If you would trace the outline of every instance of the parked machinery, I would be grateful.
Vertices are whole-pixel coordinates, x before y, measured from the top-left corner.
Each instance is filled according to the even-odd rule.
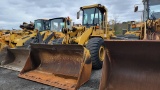
[[[105,55],[104,43],[104,39],[110,39],[109,35],[108,35],[107,14],[107,10],[104,5],[99,4],[95,4],[95,5],[84,6],[79,9],[83,12],[82,25],[80,26],[74,26],[71,28],[63,28],[62,31],[65,35],[62,41],[61,40],[61,44],[55,45],[33,44],[31,45],[31,49],[30,54],[24,67],[22,71],[20,72],[19,77],[31,80],[45,84],[53,86],[64,89],[68,89],[73,90],[77,89],[83,84],[89,80],[91,74],[92,68],[95,69],[101,69],[102,67],[102,63],[104,59]],[[80,12],[77,13],[77,18],[79,18]]]
[[[128,23],[128,27],[127,30],[124,35],[125,37],[130,39],[137,40],[143,39],[143,36],[145,35],[141,34],[145,32],[143,32],[144,30],[143,26],[144,28],[144,24],[141,22],[130,21],[132,22]]]
[[[0,63],[1,63],[0,67],[8,68],[14,70],[18,70],[24,66],[22,65],[21,64],[21,63],[25,63],[25,61],[21,60],[26,57],[27,57],[28,53],[29,55],[29,50],[25,48],[29,47],[28,46],[30,41],[31,42],[33,40],[36,35],[38,31],[39,30],[30,30],[27,28],[23,28],[23,30],[13,30],[9,32],[9,36],[5,36],[3,40],[5,44],[3,44],[3,49],[0,53],[4,56],[0,58]],[[49,20],[42,19],[38,19],[36,20],[35,20],[34,24],[35,24],[34,28],[36,29],[39,27],[37,26],[35,25],[39,23],[44,25],[46,21],[47,21]],[[24,49],[16,49],[18,48],[22,48],[20,47],[24,47]],[[43,31],[47,28],[42,28],[43,30]],[[27,23],[26,27],[28,25]],[[14,48],[12,49],[9,48]],[[20,55],[25,55],[23,56]],[[24,23],[23,24],[24,26]]]
[[[66,24],[68,19],[64,17],[60,17],[58,18],[54,18],[49,20],[41,19],[35,20],[34,25],[35,30],[30,34],[26,35],[21,38],[19,38],[15,36],[15,39],[13,38],[12,44],[15,44],[16,47],[5,50],[4,54],[5,53],[6,54],[3,59],[2,57],[0,60],[2,60],[1,65],[1,67],[10,69],[18,71],[21,71],[23,67],[26,62],[26,60],[30,53],[29,54],[30,48],[30,43],[39,43],[48,44],[49,42],[63,37],[63,33],[62,35],[59,30],[56,25],[60,24],[61,27],[65,27],[69,25]],[[53,28],[53,26],[55,27],[57,28]],[[51,31],[52,30],[54,31]],[[13,43],[14,42],[16,43]]]

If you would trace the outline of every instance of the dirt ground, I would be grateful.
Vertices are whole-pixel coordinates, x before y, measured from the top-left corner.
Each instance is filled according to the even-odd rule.
[[[53,87],[42,84],[27,80],[19,78],[16,76],[20,73],[18,72],[6,69],[0,68],[0,90],[62,90],[54,87]],[[94,70],[96,71],[92,71],[92,74],[90,80],[82,86],[81,87],[79,90],[98,90],[99,85],[100,81],[101,74],[101,70]]]

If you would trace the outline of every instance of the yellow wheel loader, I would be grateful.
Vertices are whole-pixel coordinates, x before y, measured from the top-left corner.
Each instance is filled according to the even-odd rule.
[[[128,28],[125,34],[124,35],[125,38],[129,39],[138,40],[142,39],[144,38],[140,36],[142,36],[141,33],[142,35],[142,30],[145,30],[141,27],[144,27],[143,22],[137,23],[134,21],[130,21],[132,22],[128,23]]]
[[[77,89],[83,84],[89,80],[91,74],[92,68],[95,69],[101,69],[102,67],[102,63],[104,59],[105,55],[105,52],[104,39],[110,39],[109,34],[108,36],[107,14],[107,10],[104,5],[99,4],[95,4],[95,5],[84,6],[79,9],[81,10],[77,13],[77,17],[79,20],[80,11],[84,12],[83,13],[82,24],[81,26],[74,26],[71,28],[63,28],[62,31],[65,35],[61,43],[61,44],[52,45],[36,44],[32,44],[30,53],[25,65],[21,72],[20,71],[19,77],[27,79],[41,83],[49,85],[63,89],[71,90],[75,90]]]
[[[132,22],[128,22],[127,29],[124,29],[123,31],[123,35],[118,35],[112,38],[112,39],[121,40],[142,40],[144,35],[144,22],[140,22],[130,21]]]
[[[30,33],[29,32],[33,31],[34,27],[34,25],[25,23],[23,23],[23,25],[20,25],[20,28],[22,28],[22,30],[4,30],[0,31],[0,39],[1,39],[0,43],[4,45],[1,46],[1,49],[6,48],[4,47],[8,45],[8,47],[12,48],[16,46],[14,45],[12,45],[11,42],[11,36],[13,39],[13,36],[17,36],[15,37],[20,38],[25,35],[29,35]],[[23,26],[23,28],[21,27]]]
[[[159,56],[160,50],[160,43],[159,39],[160,27],[160,15],[158,16],[154,15],[159,8],[157,6],[158,2],[160,7],[160,2],[155,0],[156,5],[152,4],[152,0],[143,0],[144,2],[144,16],[147,16],[147,19],[143,19],[145,20],[143,28],[144,34],[143,33],[143,38],[140,40],[112,40],[107,40],[104,42],[106,47],[106,51],[104,63],[103,62],[102,75],[99,90],[159,90],[160,88],[160,54]],[[150,11],[154,11],[154,13],[150,13]],[[146,10],[148,10],[147,12],[146,14]]]
[[[1,36],[0,37],[0,58],[1,56],[0,62],[4,60],[2,59],[4,59],[6,54],[7,54],[7,48],[12,48],[16,46],[17,45],[13,45],[17,43],[12,42],[14,41],[10,39],[18,39],[19,39],[25,35],[29,35],[30,33],[29,32],[33,31],[34,26],[31,24],[29,24],[25,23],[25,27],[21,29],[24,29],[22,30],[4,30],[0,31]],[[24,23],[23,24],[24,26]],[[16,38],[15,37],[16,35]]]
[[[32,37],[35,37],[37,33],[37,32],[38,31],[34,30],[33,31],[34,25],[25,23],[22,24],[24,25],[20,25],[20,28],[22,28],[22,30],[11,30],[8,32],[4,32],[6,33],[2,36],[1,37],[1,42],[2,40],[4,45],[5,44],[9,46],[7,47],[13,48],[23,46],[25,46],[28,41],[29,40],[34,38]],[[46,20],[41,19],[43,20],[38,19],[40,20],[35,20],[35,25],[37,22],[38,21],[44,21],[42,22],[41,23],[43,24]],[[36,29],[36,27],[34,28]]]
[[[30,41],[31,42],[33,40],[36,35],[38,31],[36,30],[27,30],[27,29],[24,31],[14,31],[14,30],[10,32],[10,35],[6,37],[10,37],[9,38],[7,41],[5,36],[5,39],[4,37],[5,42],[9,43],[5,45],[9,45],[7,47],[3,47],[5,48],[1,51],[1,55],[2,55],[4,56],[0,58],[1,63],[0,67],[6,68],[14,70],[20,71],[21,69],[24,65],[25,61],[23,61],[24,58],[28,58],[27,57],[29,53],[29,49],[26,49]],[[47,25],[48,20],[40,19],[36,20],[35,20],[34,24],[35,24],[34,28],[37,29],[38,27],[39,31],[41,31],[46,30],[45,26]],[[41,26],[36,26],[36,25],[40,25]],[[24,46],[24,48],[23,48],[20,47]],[[16,49],[18,48],[22,48],[21,49]],[[8,49],[11,48],[13,49]]]
[[[20,71],[21,71],[23,67],[25,64],[27,58],[29,54],[29,49],[30,43],[42,43],[47,44],[52,40],[57,39],[63,37],[63,33],[62,35],[59,30],[61,29],[59,28],[62,27],[66,27],[67,18],[63,17],[58,17],[60,18],[55,18],[48,20],[41,19],[35,20],[34,25],[35,23],[34,27],[35,25],[35,31],[32,32],[35,32],[28,35],[23,36],[23,38],[18,38],[17,36],[14,40],[13,38],[12,44],[15,44],[16,47],[15,48],[7,49],[7,53],[5,57],[6,58],[0,58],[3,59],[1,63],[1,67],[13,70]],[[57,26],[52,27],[54,26],[52,25],[58,25],[58,24],[61,26],[59,27]],[[54,31],[51,31],[52,30]],[[14,42],[16,43],[13,43]]]

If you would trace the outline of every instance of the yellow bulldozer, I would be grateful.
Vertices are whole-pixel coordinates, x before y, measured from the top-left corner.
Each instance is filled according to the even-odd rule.
[[[71,28],[63,28],[62,31],[65,35],[61,43],[61,44],[52,45],[36,44],[32,44],[31,47],[30,53],[25,65],[21,72],[20,71],[19,77],[27,79],[38,82],[56,87],[63,89],[71,90],[75,90],[77,89],[83,84],[89,80],[91,74],[92,68],[95,69],[100,69],[102,68],[102,64],[105,58],[105,52],[104,39],[110,39],[110,36],[108,32],[107,14],[107,10],[104,5],[98,4],[93,5],[85,6],[81,7],[79,12],[77,12],[77,19],[79,19],[80,13],[81,10],[83,12],[82,25],[78,26],[74,26]]]
[[[1,62],[1,67],[17,71],[21,71],[21,70],[23,67],[29,54],[30,48],[30,43],[41,43],[48,44],[52,39],[52,41],[58,39],[58,41],[53,41],[55,42],[59,42],[61,41],[57,38],[62,38],[63,36],[64,35],[60,33],[60,27],[70,27],[66,24],[67,20],[69,22],[67,18],[63,17],[58,17],[60,18],[54,18],[49,20],[43,19],[41,19],[35,20],[34,25],[35,30],[30,33],[32,34],[27,34],[22,37],[16,37],[15,35],[13,38],[11,34],[11,45],[12,43],[15,47],[16,48],[12,48],[5,50],[6,51],[2,53],[5,53],[4,58],[0,58]],[[29,32],[28,30],[27,32]],[[51,31],[52,30],[54,31]]]
[[[102,70],[102,75],[99,90],[159,90],[160,88],[160,54],[159,56],[160,51],[159,49],[160,43],[159,39],[160,27],[160,14],[159,10],[160,2],[158,1],[154,1],[157,2],[155,6],[154,3],[153,5],[152,0],[143,0],[144,4],[144,16],[143,28],[144,34],[142,39],[140,40],[108,40],[104,42],[106,47],[106,54]],[[135,11],[137,11],[138,7],[137,8],[136,6]],[[153,11],[155,12],[150,12]]]

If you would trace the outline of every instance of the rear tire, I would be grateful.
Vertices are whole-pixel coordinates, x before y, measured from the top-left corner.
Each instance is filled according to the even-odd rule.
[[[89,39],[88,44],[87,42],[86,48],[89,49],[91,57],[92,63],[92,68],[98,70],[96,69],[101,69],[102,68],[102,64],[105,56],[104,44],[104,40],[102,38],[98,37],[94,37],[94,38]]]

